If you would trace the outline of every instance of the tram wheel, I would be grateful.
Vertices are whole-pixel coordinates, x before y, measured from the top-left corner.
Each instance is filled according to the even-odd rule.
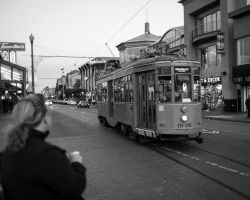
[[[197,138],[196,141],[197,143],[202,144],[204,142],[203,139],[204,138]]]
[[[129,134],[129,127],[125,126],[127,125],[122,124],[121,127],[122,133],[126,136],[130,135]]]
[[[135,133],[131,127],[128,127],[128,134],[129,138],[137,142],[139,142],[138,138],[138,134],[137,136],[136,131]]]
[[[102,126],[107,126],[108,124],[106,118],[102,117],[98,119],[100,120],[99,121]]]

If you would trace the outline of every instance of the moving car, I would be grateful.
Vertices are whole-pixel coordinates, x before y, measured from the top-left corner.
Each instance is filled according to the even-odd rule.
[[[88,108],[90,107],[88,102],[86,101],[79,101],[79,103],[77,105],[78,108],[83,108],[81,107]]]

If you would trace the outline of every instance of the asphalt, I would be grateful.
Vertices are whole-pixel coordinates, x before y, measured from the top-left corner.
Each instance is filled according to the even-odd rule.
[[[247,112],[225,112],[221,110],[209,111],[211,110],[203,110],[202,113],[202,118],[204,119],[217,120],[226,121],[235,122],[250,123],[250,118],[247,117]]]
[[[225,112],[219,109],[220,110],[209,111],[211,110],[202,110],[202,118],[205,119],[215,120],[228,121],[235,122],[250,123],[250,118],[247,117],[247,112]],[[1,113],[0,114],[0,129],[3,122],[7,122],[10,117],[10,113],[5,114]]]
[[[87,134],[79,137],[53,138],[49,141],[68,149],[73,148],[82,152],[84,157],[84,164],[87,169],[88,181],[87,188],[83,195],[85,199],[94,200],[106,199],[113,200],[128,200],[141,199],[145,200],[152,199],[162,200],[169,199],[183,199],[184,195],[186,199],[215,199],[213,195],[218,193],[227,199],[237,199],[226,195],[232,195],[226,191],[217,189],[207,180],[182,166],[178,166],[171,160],[162,159],[162,156],[142,146],[120,137],[119,134],[110,134],[99,132],[91,135]],[[216,111],[204,111],[201,112],[204,119],[221,120],[250,123],[250,118],[247,118],[247,113],[227,113],[220,110]],[[3,137],[1,133],[2,128],[10,121],[11,114],[0,114],[0,150],[3,146]],[[154,162],[148,162],[149,160]]]

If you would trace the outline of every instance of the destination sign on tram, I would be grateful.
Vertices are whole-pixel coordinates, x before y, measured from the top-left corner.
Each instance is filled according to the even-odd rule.
[[[180,66],[182,67],[175,67],[174,70],[175,73],[190,73],[191,71],[190,67],[186,67]]]

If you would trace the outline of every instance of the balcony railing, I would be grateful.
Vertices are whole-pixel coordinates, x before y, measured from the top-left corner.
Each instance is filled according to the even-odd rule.
[[[221,30],[221,20],[216,20],[218,21],[207,22],[209,23],[200,24],[193,29],[192,33],[193,39],[198,36],[208,33],[213,32],[220,30]]]

